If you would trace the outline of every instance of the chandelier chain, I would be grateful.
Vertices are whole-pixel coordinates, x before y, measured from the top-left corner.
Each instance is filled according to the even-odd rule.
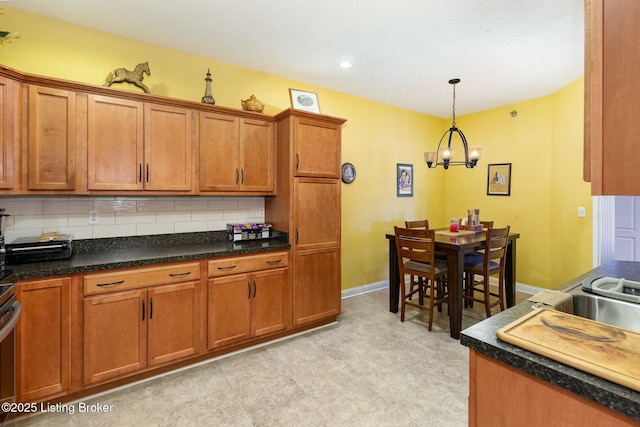
[[[455,106],[455,82],[453,85],[453,109],[452,107],[453,114],[452,127],[454,128],[456,127],[456,123]]]

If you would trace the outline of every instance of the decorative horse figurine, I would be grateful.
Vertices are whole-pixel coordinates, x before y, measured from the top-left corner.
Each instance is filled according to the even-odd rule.
[[[144,77],[144,74],[150,75],[150,71],[148,62],[137,64],[133,72],[124,68],[118,68],[110,72],[104,85],[105,86],[110,86],[114,83],[120,83],[125,82],[133,84],[141,89],[146,93],[150,93],[149,89],[142,81]]]

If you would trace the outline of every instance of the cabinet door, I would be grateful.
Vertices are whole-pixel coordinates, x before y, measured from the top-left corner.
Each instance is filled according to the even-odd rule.
[[[240,188],[242,191],[271,192],[275,191],[275,153],[274,124],[267,121],[244,119],[241,121],[240,136],[240,160],[241,170]]]
[[[144,132],[143,134],[143,103],[134,101],[95,95],[88,95],[88,190],[142,190]]]
[[[288,269],[277,269],[269,271],[258,272],[253,275],[253,282],[254,290],[252,302],[253,306],[252,311],[252,336],[259,336],[283,330],[287,328],[289,310],[288,297]]]
[[[640,175],[637,168],[637,159],[640,154],[636,137],[640,131],[640,123],[636,118],[637,101],[640,96],[640,87],[637,83],[640,51],[636,26],[640,18],[640,2],[632,0],[593,0],[585,3],[586,27],[585,104],[585,180],[591,181],[592,195],[640,195],[640,188],[637,184]]]
[[[209,191],[237,191],[240,180],[238,140],[239,142],[239,118],[221,114],[201,112],[199,128],[200,132],[200,190]]]
[[[294,210],[295,222],[294,237],[295,250],[340,246],[340,220],[341,216],[340,209],[341,186],[339,180],[316,178],[296,178],[294,190],[295,204]]]
[[[192,158],[191,113],[188,109],[145,103],[144,127],[145,141],[144,154],[145,162],[143,174],[145,190],[172,191],[191,191],[193,171]]]
[[[340,178],[341,144],[341,127],[335,124],[327,123],[323,121],[306,118],[294,118],[294,128],[295,176],[312,176],[334,178]]]
[[[146,302],[146,290],[110,294],[105,296],[88,298],[84,299],[84,385],[115,378],[140,369],[146,366],[147,332],[147,324],[148,308]]]
[[[14,171],[13,167],[14,157],[14,153],[13,149],[15,140],[14,125],[15,110],[14,83],[12,80],[0,76],[0,189],[12,189],[14,184]]]
[[[156,287],[148,290],[148,362],[149,366],[161,364],[197,354],[199,350],[199,306],[198,302],[199,288],[199,282],[191,282],[181,284]]]
[[[36,86],[29,86],[28,128],[28,190],[75,190],[75,126],[76,94],[70,91]]]
[[[17,296],[23,308],[17,326],[17,400],[21,402],[30,402],[64,394],[70,388],[71,364],[70,338],[71,330],[71,308],[70,278],[59,278],[18,284]]]
[[[243,341],[251,337],[251,301],[253,290],[250,274],[221,277],[209,280],[208,299],[208,348],[213,349],[237,342]]]
[[[293,284],[293,320],[295,326],[323,319],[340,314],[341,306],[341,293],[340,252],[338,248],[323,249],[295,252],[295,270]]]

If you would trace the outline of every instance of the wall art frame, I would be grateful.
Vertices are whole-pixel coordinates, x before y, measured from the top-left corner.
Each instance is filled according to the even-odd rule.
[[[396,179],[397,197],[413,197],[413,164],[404,164],[398,163],[396,170]]]
[[[488,164],[487,185],[487,195],[510,196],[511,182],[511,163],[497,163],[495,164]]]
[[[291,105],[293,109],[303,110],[309,112],[320,113],[320,108],[317,93],[313,92],[294,89],[290,88],[289,90]]]

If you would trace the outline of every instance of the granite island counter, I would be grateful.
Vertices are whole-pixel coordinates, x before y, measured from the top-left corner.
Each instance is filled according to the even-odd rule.
[[[476,416],[485,409],[473,406],[473,395],[476,387],[480,388],[481,384],[474,384],[474,376],[481,376],[480,367],[474,363],[480,361],[484,369],[486,363],[496,365],[489,369],[503,370],[505,375],[500,372],[497,382],[504,381],[503,389],[512,394],[502,400],[496,397],[506,414],[526,413],[517,401],[518,390],[513,390],[512,376],[524,375],[528,389],[523,392],[523,398],[530,399],[531,406],[535,406],[533,386],[550,387],[541,392],[540,396],[555,396],[555,401],[559,402],[560,397],[575,398],[582,405],[591,406],[596,413],[599,409],[624,425],[640,425],[640,393],[502,341],[497,338],[496,331],[532,311],[532,302],[525,301],[511,308],[462,331],[460,342],[470,348],[470,425],[476,425]],[[635,281],[640,281],[640,262],[612,261],[573,279],[555,289],[564,290],[577,286],[585,279],[594,275],[620,277]],[[581,425],[596,425],[601,420],[586,416],[582,412]],[[549,413],[549,407],[540,410],[549,422],[555,415]],[[581,407],[575,407],[576,413],[585,410]],[[528,419],[533,425],[537,425],[532,417]],[[479,395],[485,391],[479,390]]]

